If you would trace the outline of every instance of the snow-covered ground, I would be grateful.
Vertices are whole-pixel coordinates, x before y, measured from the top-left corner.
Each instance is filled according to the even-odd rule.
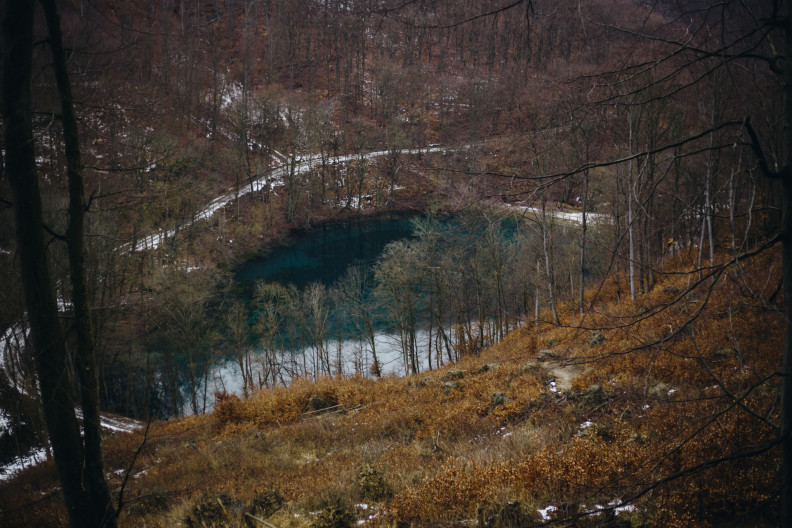
[[[12,479],[18,474],[24,470],[47,460],[46,449],[42,447],[32,449],[27,455],[17,458],[8,464],[4,465],[0,465],[0,482],[6,481]],[[129,433],[141,429],[144,425],[143,423],[132,419],[119,417],[102,416],[100,417],[102,429],[112,434],[121,433]],[[0,408],[0,435],[10,427],[10,419],[4,411]],[[82,413],[80,409],[75,409],[78,419],[82,420]]]
[[[8,415],[4,409],[0,408],[0,436],[5,431],[9,429],[11,425],[11,419]]]
[[[611,511],[617,516],[622,513],[636,511],[636,507],[628,503],[624,503],[619,500],[615,500],[608,502],[606,506],[598,504],[594,505],[593,508],[587,508],[582,505],[582,510],[593,515],[591,516],[601,515],[602,512]],[[553,518],[553,514],[559,510],[555,505],[548,505],[547,507],[537,510],[543,522],[550,522]]]
[[[0,482],[6,481],[12,479],[19,473],[26,469],[34,466],[47,460],[46,451],[44,448],[38,448],[33,450],[26,456],[17,458],[9,464],[0,466]]]
[[[9,384],[21,391],[25,392],[22,376],[24,372],[16,363],[18,355],[14,352],[23,348],[28,334],[27,325],[20,321],[5,330],[0,337],[0,376],[4,376]],[[0,432],[2,431],[2,427],[0,427]]]
[[[552,207],[545,208],[545,214],[552,219],[557,219],[564,220],[578,224],[582,224],[583,213],[579,211],[570,211],[559,209]],[[541,218],[542,212],[540,208],[525,205],[515,204],[506,204],[506,207],[515,211],[520,211],[526,215],[531,215],[532,218]],[[607,214],[589,212],[586,214],[587,222],[594,224],[602,224],[612,222],[612,216]]]
[[[122,417],[112,417],[105,415],[101,415],[100,420],[101,428],[112,433],[130,433],[140,429],[145,425],[141,422],[130,418]],[[76,407],[75,412],[78,420],[82,420],[82,410]]]

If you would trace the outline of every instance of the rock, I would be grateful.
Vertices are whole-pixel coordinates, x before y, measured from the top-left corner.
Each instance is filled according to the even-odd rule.
[[[598,331],[593,331],[590,335],[588,341],[588,347],[591,348],[595,347],[603,343],[607,340],[605,336],[600,332]]]
[[[530,411],[543,407],[547,403],[553,398],[553,394],[546,392],[541,392],[538,398],[534,398],[530,400],[527,406],[527,410]]]
[[[546,361],[554,359],[558,357],[556,353],[551,350],[547,349],[541,349],[536,356],[539,361]]]
[[[433,378],[426,376],[427,377],[416,378],[412,378],[408,380],[408,386],[414,388],[422,388],[430,385],[434,381]]]
[[[489,363],[481,366],[480,370],[481,374],[489,371],[494,371],[498,369],[500,364],[496,363]]]
[[[454,369],[447,372],[441,377],[441,381],[449,381],[463,379],[466,373],[464,370]]]
[[[356,522],[355,516],[343,505],[338,500],[336,504],[329,506],[324,509],[317,515],[312,524],[313,528],[352,528]]]
[[[493,408],[504,404],[507,400],[506,395],[502,392],[494,392],[491,397],[491,403]]]
[[[634,443],[639,445],[643,445],[647,443],[649,441],[648,437],[647,437],[640,433],[633,433],[627,441],[627,443]]]
[[[608,442],[613,440],[613,435],[608,427],[597,423],[590,423],[589,425],[579,431],[578,436],[585,438],[592,438],[596,437]]]

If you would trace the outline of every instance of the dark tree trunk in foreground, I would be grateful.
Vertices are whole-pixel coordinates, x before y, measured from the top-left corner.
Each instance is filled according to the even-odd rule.
[[[792,217],[790,213],[792,206],[792,66],[789,62],[792,57],[792,26],[790,1],[786,0],[783,4],[781,23],[784,31],[785,43],[784,49],[783,96],[783,120],[782,124],[783,144],[783,167],[780,173],[783,192],[781,233],[782,241],[783,288],[786,320],[784,348],[782,364],[782,419],[781,428],[782,450],[781,489],[780,493],[781,513],[780,526],[792,526]],[[767,176],[771,176],[764,162],[762,168]]]
[[[7,2],[4,24],[4,63],[3,102],[6,150],[6,171],[11,187],[22,284],[27,306],[31,337],[34,348],[44,413],[55,459],[72,525],[86,525],[86,504],[81,483],[83,451],[66,364],[66,351],[63,331],[59,321],[57,303],[48,268],[40,199],[34,156],[31,114],[31,90],[30,85],[33,37],[32,33],[34,6],[32,1]]]
[[[783,109],[781,134],[782,164],[776,171],[769,166],[758,137],[749,119],[745,119],[745,127],[749,135],[754,152],[758,160],[761,172],[769,179],[780,180],[782,197],[780,236],[782,247],[783,288],[785,313],[785,336],[781,370],[781,422],[779,438],[782,446],[781,483],[779,497],[781,509],[779,526],[785,527],[792,526],[792,65],[789,61],[792,56],[792,0],[784,0],[776,4],[770,24],[780,29],[784,40],[784,46],[780,84],[782,92]]]
[[[792,526],[792,220],[790,216],[790,207],[792,207],[792,182],[787,176],[783,183],[783,237],[782,244],[783,266],[783,284],[786,324],[782,371],[782,420],[781,427],[782,449],[781,495],[782,513],[780,526]]]
[[[92,346],[83,349],[84,341],[91,342],[90,321],[86,324],[84,318],[89,317],[82,256],[82,216],[84,209],[80,176],[72,182],[72,171],[79,175],[79,149],[77,145],[76,126],[58,27],[51,35],[59,88],[64,110],[64,131],[67,138],[67,157],[69,161],[70,197],[73,203],[77,192],[81,199],[70,206],[69,246],[75,308],[79,337],[78,361],[86,422],[86,443],[84,447],[74,409],[74,398],[68,374],[66,340],[59,320],[57,300],[48,268],[42,210],[33,148],[31,86],[34,4],[32,0],[7,2],[3,30],[4,39],[3,76],[3,112],[6,154],[6,169],[12,193],[19,263],[38,375],[44,415],[71,526],[76,527],[115,526],[115,516],[101,465],[101,439],[98,433],[98,399],[95,373],[92,369]],[[53,3],[44,1],[50,29],[58,22]],[[65,78],[67,89],[64,93],[62,82]]]
[[[85,202],[83,172],[79,143],[79,136],[70,81],[68,75],[58,12],[53,0],[41,0],[47,22],[54,70],[58,92],[61,103],[69,198],[69,216],[66,236],[68,248],[70,276],[77,341],[76,358],[82,408],[85,449],[85,471],[83,477],[83,485],[90,498],[95,520],[102,526],[115,525],[115,510],[105,477],[100,418],[98,380],[96,372],[92,320],[86,279],[84,233]]]

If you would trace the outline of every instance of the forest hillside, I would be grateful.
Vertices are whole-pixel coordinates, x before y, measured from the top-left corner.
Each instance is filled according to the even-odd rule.
[[[285,527],[402,526],[538,526],[556,519],[562,526],[760,526],[773,524],[778,462],[774,427],[779,411],[774,378],[784,319],[771,297],[780,272],[772,254],[720,265],[702,277],[686,272],[681,260],[668,263],[668,274],[640,302],[618,301],[612,277],[585,294],[592,305],[582,321],[572,326],[569,306],[560,308],[561,325],[527,322],[497,345],[453,365],[414,376],[367,379],[359,377],[296,381],[291,386],[257,391],[246,399],[222,394],[214,413],[146,425],[134,433],[112,433],[105,441],[111,488],[125,497],[119,526],[272,526]],[[66,522],[49,462],[27,471],[0,489],[3,526],[57,526]]]
[[[316,526],[713,526],[792,526],[792,60],[792,1],[476,0],[28,0],[3,3],[0,185],[0,526]]]

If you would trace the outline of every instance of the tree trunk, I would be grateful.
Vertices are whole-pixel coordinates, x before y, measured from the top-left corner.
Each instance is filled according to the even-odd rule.
[[[3,25],[4,29],[3,115],[6,153],[6,169],[13,197],[15,225],[23,291],[27,307],[31,338],[34,349],[43,409],[56,466],[60,479],[70,523],[74,527],[100,526],[91,501],[82,484],[84,454],[79,427],[74,410],[74,402],[67,366],[67,353],[64,334],[58,316],[58,306],[48,267],[40,196],[34,157],[34,143],[32,129],[31,73],[33,34],[34,2],[30,1],[7,2]]]
[[[629,279],[631,299],[636,300],[635,275],[635,261],[633,215],[633,206],[632,202],[633,190],[633,164],[632,155],[633,151],[632,147],[633,143],[633,122],[632,109],[628,116],[629,137],[628,138],[628,154],[630,157],[627,170],[628,174],[627,185],[627,222],[629,250]]]
[[[787,60],[785,64],[783,82],[783,153],[784,171],[782,175],[783,192],[782,213],[782,250],[783,284],[786,326],[781,375],[782,387],[782,414],[781,425],[782,457],[780,500],[781,504],[781,516],[779,526],[792,526],[792,213],[792,179],[789,172],[792,168],[792,66],[788,62],[792,54],[792,6],[788,0],[783,3],[781,14],[785,16],[783,28],[785,33],[785,56]]]
[[[781,507],[781,518],[779,526],[792,526],[792,216],[789,211],[792,206],[792,181],[787,177],[783,182],[782,256],[783,260],[783,286],[786,321],[785,336],[781,375],[782,385],[782,420],[781,424],[782,456],[781,485],[780,495]],[[787,106],[785,114],[785,125],[792,123],[790,119],[790,109],[792,84],[787,84],[785,97]],[[787,51],[792,51],[790,44],[792,31],[787,31]],[[790,130],[785,127],[787,145],[791,146]]]
[[[549,296],[549,301],[555,325],[560,325],[559,318],[557,312],[553,281],[553,277],[548,239],[548,233],[545,207],[547,203],[543,195],[542,204],[542,227],[543,249],[545,264],[545,272]]]
[[[540,261],[541,260],[537,259],[536,272],[536,280],[534,306],[534,318],[535,326],[538,327],[539,320],[540,302],[540,291],[539,278],[541,274],[541,266]]]
[[[100,526],[114,526],[116,514],[105,477],[99,409],[99,395],[91,312],[89,303],[84,254],[84,218],[86,209],[78,130],[70,82],[68,76],[65,53],[63,48],[59,17],[54,0],[41,0],[47,21],[55,75],[61,105],[69,192],[69,220],[66,234],[68,249],[70,274],[77,341],[76,357],[82,407],[85,450],[85,467],[83,483],[90,497],[94,517]]]
[[[584,314],[584,287],[586,260],[586,243],[587,221],[587,211],[589,188],[589,182],[588,169],[584,173],[584,188],[582,206],[581,246],[580,259],[580,276],[579,299],[579,308],[581,316]],[[589,162],[587,153],[585,163]],[[573,300],[573,308],[574,306],[574,298]]]

